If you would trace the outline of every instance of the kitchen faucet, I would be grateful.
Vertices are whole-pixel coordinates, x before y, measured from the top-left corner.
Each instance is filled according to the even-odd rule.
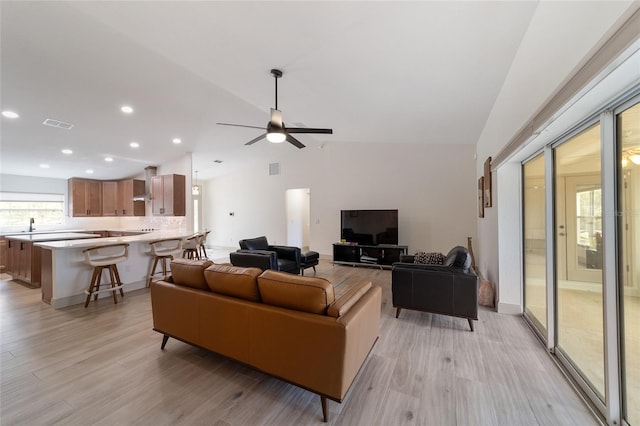
[[[34,229],[33,225],[35,222],[34,218],[30,218],[29,232],[31,232],[35,230],[35,227]]]

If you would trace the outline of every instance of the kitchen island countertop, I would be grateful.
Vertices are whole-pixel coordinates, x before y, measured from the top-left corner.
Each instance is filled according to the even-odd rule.
[[[135,235],[116,237],[93,238],[87,239],[69,239],[57,241],[52,241],[37,243],[36,245],[45,249],[63,249],[84,248],[99,245],[105,245],[122,243],[147,242],[168,238],[185,238],[193,234],[185,231],[171,230],[159,230],[156,231]]]
[[[46,242],[64,240],[71,240],[92,238],[99,238],[102,236],[99,234],[88,233],[72,232],[60,232],[58,233],[45,233],[37,234],[33,233],[12,235],[6,236],[6,238],[14,240],[23,241],[29,241],[34,243],[39,242]]]

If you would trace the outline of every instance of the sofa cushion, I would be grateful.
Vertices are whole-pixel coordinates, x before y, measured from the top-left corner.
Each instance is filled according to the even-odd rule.
[[[178,285],[181,285],[203,290],[210,290],[205,280],[204,273],[205,269],[213,265],[213,261],[207,260],[174,259],[170,264],[171,273],[173,282]]]
[[[260,300],[260,295],[257,284],[256,279],[262,271],[258,268],[246,267],[241,267],[219,264],[221,265],[212,265],[204,271],[204,276],[209,289],[213,292],[242,299],[259,302]]]
[[[295,310],[323,315],[326,314],[327,308],[335,299],[334,289],[332,284],[328,280],[321,278],[300,276],[271,270],[267,270],[258,277],[258,285],[263,303]]]
[[[444,262],[444,266],[463,268],[465,270],[469,268],[471,264],[471,257],[468,251],[465,247],[457,246],[453,248],[448,253]]]

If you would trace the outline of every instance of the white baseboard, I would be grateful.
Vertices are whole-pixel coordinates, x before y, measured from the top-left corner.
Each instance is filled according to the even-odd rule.
[[[507,303],[498,303],[498,310],[497,308],[498,313],[502,314],[515,315],[520,315],[523,313],[520,305]]]

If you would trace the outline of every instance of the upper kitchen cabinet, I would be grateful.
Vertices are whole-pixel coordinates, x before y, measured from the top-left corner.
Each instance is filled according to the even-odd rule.
[[[184,175],[173,174],[169,175],[155,176],[151,179],[152,186],[152,215],[175,216],[185,216],[186,210],[185,200],[186,194],[186,178]]]
[[[145,182],[142,180],[127,179],[127,180],[118,181],[118,213],[123,216],[145,216],[145,201],[134,201],[133,198],[137,196],[145,195]]]
[[[118,181],[105,181],[77,178],[70,178],[69,183],[69,215],[74,216],[145,216],[145,206],[144,201],[134,201],[133,197],[145,194],[145,181],[130,179]]]
[[[119,186],[117,181],[102,181],[102,216],[119,216]]]
[[[71,178],[69,181],[69,206],[68,213],[72,216],[76,217],[89,216],[102,216],[102,182],[98,180],[79,178]]]

